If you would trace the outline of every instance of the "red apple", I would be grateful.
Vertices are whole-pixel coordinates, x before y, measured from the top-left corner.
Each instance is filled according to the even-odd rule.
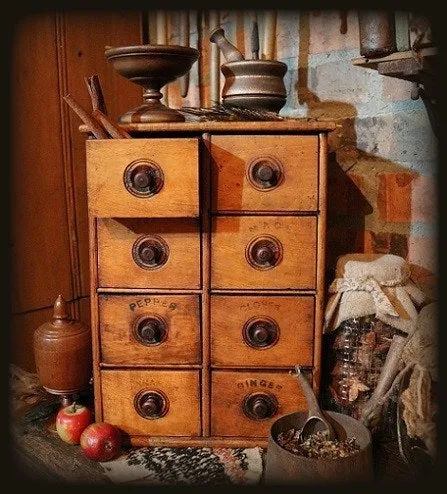
[[[81,448],[84,454],[89,458],[96,461],[108,461],[117,456],[120,451],[122,442],[122,438],[120,430],[114,425],[104,422],[98,422],[92,424],[85,428],[81,435],[80,442]]]
[[[56,429],[59,436],[63,441],[72,444],[79,444],[81,434],[86,427],[92,422],[92,415],[88,407],[75,402],[71,405],[69,405],[60,409],[56,417]]]

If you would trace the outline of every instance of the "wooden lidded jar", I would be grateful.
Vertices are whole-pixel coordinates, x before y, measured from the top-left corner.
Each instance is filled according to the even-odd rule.
[[[49,393],[68,396],[77,393],[88,386],[92,373],[92,361],[91,332],[89,328],[79,321],[69,318],[67,303],[60,294],[54,303],[53,319],[41,325],[34,333],[34,349],[37,373],[41,384]]]

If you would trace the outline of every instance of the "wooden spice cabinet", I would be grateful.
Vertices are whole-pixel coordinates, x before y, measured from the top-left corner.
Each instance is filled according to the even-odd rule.
[[[306,408],[298,381],[288,373],[296,363],[310,371],[315,391],[319,385],[324,286],[326,195],[327,133],[335,127],[331,122],[289,120],[278,122],[219,122],[122,125],[134,138],[86,141],[89,221],[95,408],[96,420],[110,422],[123,429],[132,445],[265,446],[269,427],[279,416]]]

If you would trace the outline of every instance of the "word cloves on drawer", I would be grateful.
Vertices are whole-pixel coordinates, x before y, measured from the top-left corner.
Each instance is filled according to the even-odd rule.
[[[293,366],[298,363],[305,366],[313,364],[314,306],[314,296],[240,295],[236,297],[229,295],[211,295],[211,363],[216,366],[242,366],[247,367],[270,366]],[[229,347],[232,351],[228,352]]]

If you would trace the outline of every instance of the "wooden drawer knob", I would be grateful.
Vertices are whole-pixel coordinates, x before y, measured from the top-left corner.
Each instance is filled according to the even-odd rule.
[[[246,322],[243,329],[243,339],[251,348],[260,349],[271,347],[278,341],[279,335],[279,327],[275,320],[265,316],[253,318]]]
[[[244,414],[248,417],[255,420],[264,420],[272,417],[277,413],[278,403],[276,397],[273,395],[268,393],[258,392],[246,396],[242,405]]]
[[[153,420],[158,419],[166,415],[169,407],[169,403],[167,398],[160,390],[144,390],[136,395],[134,402],[134,406],[138,414],[144,418]]]
[[[283,249],[280,241],[276,238],[272,236],[260,236],[251,240],[246,249],[246,256],[247,260],[254,268],[262,270],[270,269],[276,266],[281,262]]]
[[[274,189],[282,182],[283,176],[283,168],[280,162],[276,159],[272,157],[259,157],[251,162],[248,168],[248,179],[250,183],[256,190],[267,191]]]
[[[127,166],[124,172],[124,183],[127,190],[132,194],[138,197],[147,198],[157,194],[162,188],[164,184],[164,177],[163,172],[159,165],[153,162],[145,160],[137,160]]]
[[[166,340],[168,332],[168,327],[166,321],[161,316],[155,315],[146,315],[137,320],[134,325],[134,335],[138,342],[147,346],[153,346],[161,344],[162,342]]]
[[[156,269],[161,267],[167,262],[169,255],[169,248],[167,243],[161,237],[154,235],[153,236],[145,235],[136,240],[133,246],[132,252],[135,263],[139,266],[145,269]]]

